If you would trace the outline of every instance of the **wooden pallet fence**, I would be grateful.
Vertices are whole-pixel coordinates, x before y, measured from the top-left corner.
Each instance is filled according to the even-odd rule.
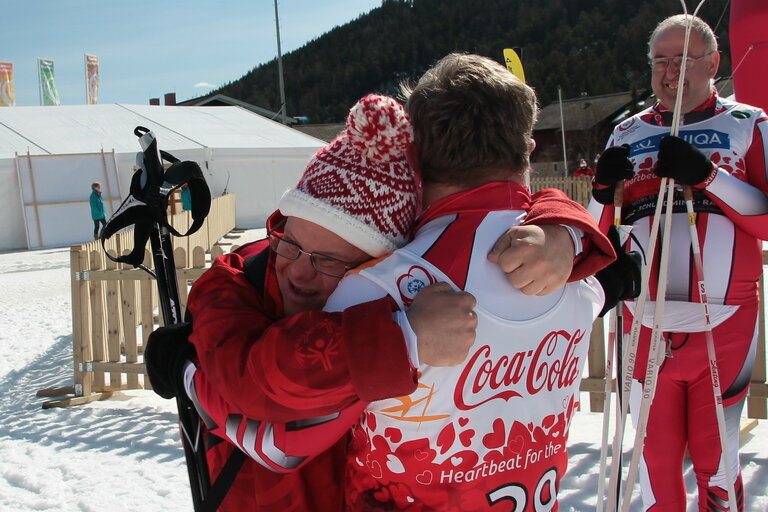
[[[43,403],[44,408],[75,405],[107,398],[117,391],[128,389],[150,389],[145,366],[140,360],[148,336],[161,321],[155,282],[151,275],[144,271],[124,264],[118,264],[107,258],[98,240],[70,247],[74,386],[39,390],[38,396],[57,398]],[[210,213],[201,229],[190,237],[174,239],[174,257],[177,270],[181,308],[185,308],[189,287],[210,265],[209,254],[214,257],[224,252],[217,242],[235,227],[235,196],[229,194],[213,200]],[[113,236],[105,244],[105,248],[113,255],[128,253],[133,246],[133,229],[128,229]],[[180,232],[186,231],[191,223],[190,212],[181,212],[169,217],[169,222]],[[148,249],[142,262],[149,267],[154,267]]]
[[[531,177],[530,182],[530,187],[532,194],[546,188],[555,188],[564,191],[570,198],[586,207],[591,198],[591,177],[565,177],[545,176],[543,177]]]

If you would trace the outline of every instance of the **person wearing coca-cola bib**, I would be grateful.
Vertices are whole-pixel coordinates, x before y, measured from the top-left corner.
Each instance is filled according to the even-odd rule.
[[[350,429],[369,402],[413,392],[418,386],[417,360],[437,367],[461,364],[474,340],[476,322],[473,295],[436,282],[426,288],[412,281],[408,311],[400,311],[393,300],[383,297],[336,312],[319,311],[344,274],[406,243],[419,208],[418,183],[404,156],[413,139],[412,127],[401,105],[392,98],[368,94],[351,109],[343,133],[312,157],[296,187],[285,192],[268,223],[268,238],[241,246],[237,251],[218,257],[191,289],[188,300],[189,323],[159,329],[150,336],[145,353],[148,375],[158,395],[189,400],[204,420],[207,458],[215,501],[206,501],[206,510],[235,511],[331,511],[344,509],[343,481]],[[614,256],[614,247],[600,232],[587,211],[557,192],[534,197],[525,223],[569,224],[585,234],[582,256],[573,261],[571,237],[565,232],[567,250],[550,247],[549,233],[538,257],[520,256],[513,238],[525,239],[530,230],[516,219],[508,223],[490,258],[499,269],[499,279],[529,294],[544,293],[561,278],[550,279],[564,270],[577,280],[604,267]],[[541,262],[550,275],[541,283],[535,268]]]
[[[415,392],[370,403],[352,430],[345,481],[347,510],[395,510],[434,511],[487,510],[539,511],[556,509],[557,489],[567,466],[566,437],[578,400],[580,377],[587,354],[591,325],[604,306],[604,290],[594,277],[571,283],[547,296],[526,296],[505,282],[502,270],[486,258],[501,232],[523,221],[531,199],[524,182],[534,144],[531,135],[538,110],[534,91],[493,60],[474,55],[450,54],[425,73],[408,96],[406,110],[413,124],[415,145],[405,154],[422,179],[425,210],[416,225],[414,239],[385,259],[349,274],[327,301],[326,310],[339,311],[359,302],[389,296],[404,310],[423,286],[442,281],[476,296],[477,336],[462,364],[448,368],[420,364],[418,351],[410,352],[420,375]]]

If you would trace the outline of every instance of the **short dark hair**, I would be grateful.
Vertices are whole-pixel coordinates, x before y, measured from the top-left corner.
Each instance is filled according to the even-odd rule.
[[[100,182],[96,182],[98,181],[92,183],[91,188],[94,189],[101,186]]]
[[[403,92],[407,98],[406,110],[414,126],[414,141],[419,151],[422,177],[424,181],[460,185],[473,185],[495,179],[504,180],[528,170],[533,128],[539,112],[535,92],[498,62],[478,55],[453,53],[441,59],[421,77],[414,87],[403,86]]]

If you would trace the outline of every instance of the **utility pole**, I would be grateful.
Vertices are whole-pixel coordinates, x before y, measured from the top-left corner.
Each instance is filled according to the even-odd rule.
[[[560,111],[561,130],[562,138],[562,144],[564,163],[564,168],[563,170],[564,174],[564,178],[568,176],[567,160],[566,147],[565,130],[563,113],[562,100],[562,94],[560,86],[558,88],[558,92]]]
[[[279,21],[278,8],[277,0],[274,0],[276,27],[277,45],[278,67],[280,102],[281,123],[287,124],[286,107],[282,61]]]

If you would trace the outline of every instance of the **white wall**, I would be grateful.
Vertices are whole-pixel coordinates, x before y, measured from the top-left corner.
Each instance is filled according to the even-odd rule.
[[[298,148],[267,152],[263,151],[246,154],[242,151],[218,150],[212,156],[212,160],[208,162],[208,170],[204,169],[213,197],[220,195],[225,191],[236,194],[236,222],[238,227],[246,229],[264,227],[268,217],[277,207],[279,199],[286,190],[296,185],[316,148]]]
[[[214,198],[222,195],[225,191],[237,194],[236,223],[238,227],[250,229],[264,226],[268,217],[277,207],[279,199],[287,189],[295,186],[316,149],[309,148],[250,149],[194,149],[170,152],[178,159],[198,161]],[[88,201],[91,181],[102,181],[103,197],[108,196],[101,170],[96,174],[70,169],[63,182],[41,179],[36,181],[39,201],[83,201],[38,209],[46,234],[42,247],[63,246],[81,243],[92,239],[92,229]],[[31,230],[28,244],[19,183],[14,159],[0,159],[0,251],[39,247],[33,209],[28,207],[26,224]],[[117,178],[110,188],[115,199],[111,208],[105,200],[107,218],[128,194],[137,153],[121,153],[114,156],[117,167]],[[52,156],[44,159],[53,162],[57,158]],[[112,153],[106,153],[107,158],[112,159]]]

